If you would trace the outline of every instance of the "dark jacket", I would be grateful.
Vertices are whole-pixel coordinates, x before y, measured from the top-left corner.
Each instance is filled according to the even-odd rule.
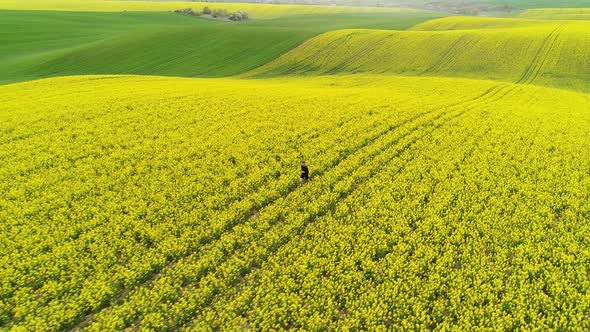
[[[304,179],[308,179],[309,177],[309,170],[307,166],[306,165],[302,165],[301,168],[301,178]]]

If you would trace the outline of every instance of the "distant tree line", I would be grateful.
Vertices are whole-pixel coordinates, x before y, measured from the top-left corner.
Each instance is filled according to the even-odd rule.
[[[244,11],[238,11],[233,13],[229,13],[226,9],[216,9],[212,10],[212,9],[206,6],[202,11],[195,11],[191,8],[181,9],[173,11],[178,14],[186,15],[191,16],[200,16],[204,15],[211,16],[214,18],[226,18],[233,21],[241,21],[249,19],[249,15]]]

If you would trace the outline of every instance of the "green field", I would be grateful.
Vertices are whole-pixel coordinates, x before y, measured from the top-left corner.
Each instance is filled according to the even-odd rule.
[[[169,11],[191,6],[200,10],[205,3],[75,0],[0,0],[0,331],[401,331],[439,330],[444,331],[590,331],[590,38],[589,8],[546,8],[512,12],[512,17],[468,17],[414,9],[214,3],[206,3],[211,8],[248,11],[253,19],[235,22],[178,15]],[[585,1],[488,1],[517,8],[585,6]],[[300,181],[301,160],[310,167],[310,181]]]
[[[0,83],[28,80],[43,77],[88,74],[138,74],[211,77],[235,75],[255,68],[276,58],[309,38],[326,31],[349,28],[404,29],[440,14],[423,11],[396,11],[391,13],[302,15],[237,23],[187,17],[171,13],[127,12],[105,13],[41,11],[0,11],[0,42],[3,46],[0,52]]]

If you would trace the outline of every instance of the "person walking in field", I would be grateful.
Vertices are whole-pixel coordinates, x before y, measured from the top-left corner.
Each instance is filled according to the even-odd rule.
[[[309,179],[309,170],[304,160],[301,163],[301,180],[299,180],[303,183],[307,182]]]

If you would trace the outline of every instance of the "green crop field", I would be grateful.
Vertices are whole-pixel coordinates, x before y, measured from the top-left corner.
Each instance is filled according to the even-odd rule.
[[[469,17],[420,9],[181,2],[72,0],[0,0],[0,331],[283,331],[529,330],[590,331],[590,21],[583,1],[486,1],[528,9],[507,17]],[[204,5],[229,11],[247,10],[251,18],[243,21],[181,15],[170,11],[190,7],[201,11]],[[309,180],[302,179],[301,160],[309,167]]]
[[[182,16],[173,13],[131,12],[106,13],[43,11],[0,11],[0,42],[3,46],[0,50],[0,83],[19,81],[54,76],[89,74],[139,74],[212,77],[235,75],[255,68],[274,59],[309,38],[326,31],[347,28],[403,29],[428,19],[442,15],[434,12],[407,10],[397,10],[390,13],[297,15],[273,19],[255,20],[237,23],[216,21]]]

